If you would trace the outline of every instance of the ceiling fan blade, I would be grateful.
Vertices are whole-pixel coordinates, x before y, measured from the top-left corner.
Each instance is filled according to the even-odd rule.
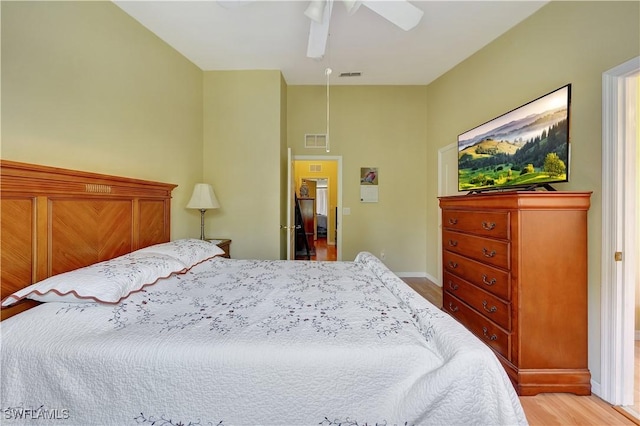
[[[405,0],[383,1],[374,1],[363,1],[362,4],[373,11],[402,29],[407,31],[415,27],[420,21],[424,13],[423,11]]]
[[[326,6],[326,0],[311,0],[310,4],[305,11],[304,14],[311,19],[317,22],[322,22],[324,15],[324,10]]]
[[[243,6],[253,2],[257,0],[218,0],[217,3],[222,7],[228,9],[230,9]]]
[[[311,20],[307,52],[307,57],[315,59],[320,59],[324,56],[329,32],[329,26],[333,3],[333,0],[327,0],[324,11],[321,23]]]
[[[353,15],[359,8],[362,2],[361,0],[343,0],[344,5],[347,10],[348,15]]]

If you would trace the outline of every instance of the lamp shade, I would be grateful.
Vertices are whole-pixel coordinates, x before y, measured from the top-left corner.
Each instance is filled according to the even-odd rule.
[[[192,196],[186,208],[203,210],[219,208],[220,206],[215,194],[211,185],[204,183],[195,184]]]

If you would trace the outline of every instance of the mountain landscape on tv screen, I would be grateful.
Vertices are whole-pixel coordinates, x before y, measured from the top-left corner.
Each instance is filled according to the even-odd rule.
[[[564,106],[553,110],[549,110],[514,120],[481,134],[465,139],[464,134],[460,136],[458,160],[459,186],[460,191],[485,188],[533,185],[551,182],[566,181],[568,162],[568,131],[567,108]]]

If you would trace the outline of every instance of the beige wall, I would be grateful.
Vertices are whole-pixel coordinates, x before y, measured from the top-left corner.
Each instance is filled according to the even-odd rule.
[[[427,236],[427,270],[436,271],[437,211],[435,207],[437,191],[437,150],[455,141],[458,134],[567,83],[572,83],[570,183],[554,185],[558,190],[578,190],[593,191],[591,208],[589,212],[589,367],[596,382],[600,382],[600,323],[601,197],[601,81],[603,72],[640,54],[639,2],[552,2],[516,27],[469,58],[428,86],[427,131],[428,135],[427,196],[429,206],[426,210]]]
[[[368,251],[378,256],[384,251],[386,255],[384,261],[394,272],[424,275],[426,270],[425,257],[426,224],[424,214],[427,204],[425,183],[427,178],[426,133],[426,86],[332,86],[330,92],[330,156],[343,156],[342,180],[343,208],[351,209],[351,214],[342,216],[342,259],[351,260],[361,251]],[[316,149],[304,149],[304,133],[326,133],[326,86],[288,86],[288,142],[296,155],[323,155]],[[379,167],[379,203],[360,203],[360,167]]]
[[[199,213],[185,210],[194,183],[202,178],[202,71],[123,12],[111,2],[3,2],[1,4],[2,34],[1,157],[5,159],[179,184],[173,193],[172,212],[172,238],[199,235]]]
[[[208,213],[206,221],[208,237],[232,238],[231,253],[236,258],[280,259],[281,254],[281,232],[280,227],[282,214],[281,186],[283,182],[281,160],[284,141],[282,133],[282,102],[286,99],[283,90],[284,81],[279,71],[209,71],[204,73],[204,146],[202,159],[205,181],[213,185],[222,208]]]

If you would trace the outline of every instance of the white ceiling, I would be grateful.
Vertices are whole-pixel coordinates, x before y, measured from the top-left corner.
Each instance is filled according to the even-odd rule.
[[[308,1],[284,1],[264,0],[248,1],[233,7],[224,7],[217,0],[202,1],[112,0],[122,9],[203,70],[281,70],[288,85],[326,85],[325,68],[330,67],[333,71],[330,79],[331,85],[426,85],[544,6],[548,1],[410,1],[424,12],[424,16],[415,28],[407,33],[363,5],[352,15],[348,15],[341,0],[335,0],[331,17],[329,38],[324,59],[317,60],[306,57],[310,20],[304,14]],[[362,72],[362,77],[337,77],[340,72]]]

